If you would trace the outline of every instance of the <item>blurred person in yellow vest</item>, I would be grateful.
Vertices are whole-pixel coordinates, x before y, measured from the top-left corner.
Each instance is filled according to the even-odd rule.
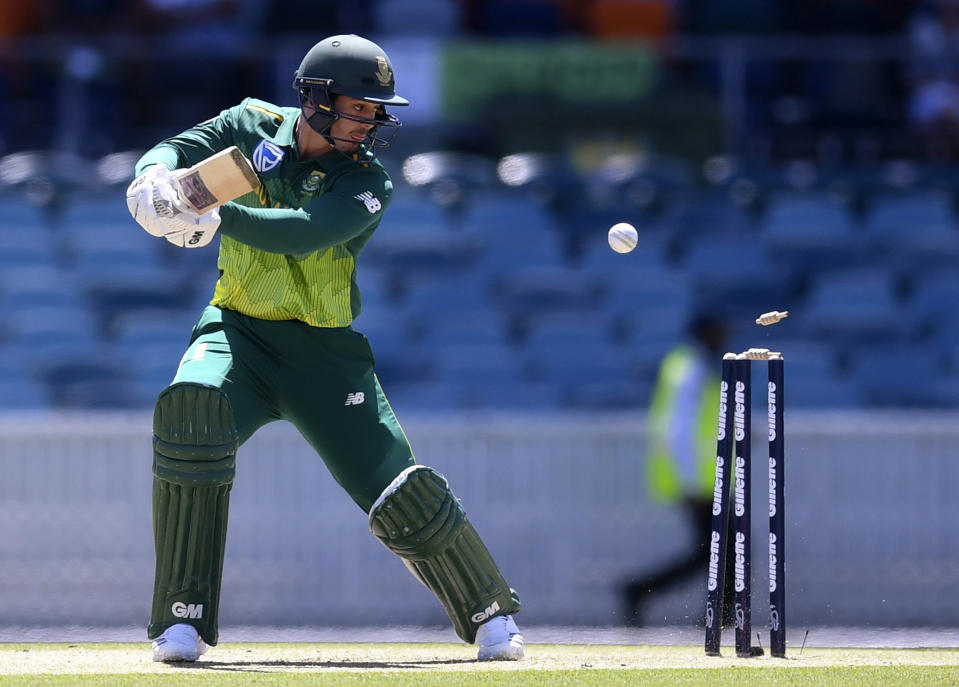
[[[726,333],[723,319],[711,314],[696,314],[688,324],[688,339],[670,351],[661,363],[647,418],[646,481],[649,498],[654,502],[679,507],[690,524],[690,531],[685,550],[655,570],[643,570],[631,576],[622,586],[626,624],[636,626],[646,625],[643,611],[654,597],[696,579],[706,580],[709,553],[708,534],[711,528],[712,506],[716,456],[717,422],[719,407],[721,361]],[[726,582],[728,588],[734,576],[727,573]]]

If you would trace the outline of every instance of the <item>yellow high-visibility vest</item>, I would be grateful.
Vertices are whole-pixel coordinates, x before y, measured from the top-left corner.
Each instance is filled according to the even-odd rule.
[[[678,393],[683,384],[689,382],[689,375],[696,371],[697,351],[690,345],[684,344],[671,351],[663,360],[649,409],[647,424],[647,486],[650,497],[655,500],[669,502],[676,501],[685,494],[709,498],[713,491],[716,455],[717,423],[719,407],[720,379],[711,369],[704,371],[693,410],[694,416],[688,420],[689,429],[695,435],[689,439],[693,450],[693,477],[685,484],[678,457],[674,455],[669,442],[670,428],[676,420]]]

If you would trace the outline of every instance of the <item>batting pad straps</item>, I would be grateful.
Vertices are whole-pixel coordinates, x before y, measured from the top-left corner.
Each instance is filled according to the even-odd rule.
[[[403,471],[384,491],[370,510],[370,528],[374,535],[389,549],[398,555],[419,580],[438,597],[452,621],[457,634],[466,642],[474,643],[477,627],[494,616],[512,614],[520,610],[520,601],[515,591],[510,588],[443,476],[426,466],[414,465]]]
[[[158,398],[154,415],[154,460],[153,517],[156,558],[156,572],[152,612],[148,635],[152,640],[173,624],[186,623],[193,625],[208,644],[215,645],[218,637],[217,617],[227,526],[229,498],[235,471],[235,457],[238,441],[231,405],[228,398],[218,388],[182,382],[169,387]]]

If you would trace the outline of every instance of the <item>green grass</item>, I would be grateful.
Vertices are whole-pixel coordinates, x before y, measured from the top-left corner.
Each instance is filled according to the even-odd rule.
[[[620,670],[600,669],[511,671],[507,678],[498,671],[479,671],[468,674],[443,672],[417,673],[386,672],[330,675],[311,673],[294,674],[288,673],[257,674],[210,672],[195,674],[158,674],[30,675],[0,676],[0,685],[15,687],[47,686],[52,685],[73,687],[104,686],[121,687],[174,685],[193,686],[247,685],[296,687],[309,685],[340,686],[388,685],[392,687],[447,687],[451,686],[542,687],[576,686],[581,687],[619,686],[652,687],[712,687],[723,684],[804,687],[839,685],[846,687],[892,687],[958,684],[959,668],[940,666],[914,666],[886,667],[863,667],[801,668],[789,670],[754,668],[707,669],[630,669]]]
[[[845,687],[868,687],[959,684],[959,650],[828,649],[807,647],[802,655],[795,649],[786,660],[768,658],[746,659],[705,657],[700,647],[605,645],[530,645],[526,661],[514,663],[475,663],[473,646],[445,644],[221,644],[194,664],[169,665],[152,663],[146,644],[0,644],[0,686],[60,685],[69,687],[178,685],[183,687],[328,685],[332,686],[385,685],[389,687],[490,686],[502,687],[613,686],[710,686],[723,684],[804,687],[835,685]]]

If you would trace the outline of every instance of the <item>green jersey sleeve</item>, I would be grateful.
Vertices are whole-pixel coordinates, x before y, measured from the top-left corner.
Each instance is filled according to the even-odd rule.
[[[392,197],[392,183],[381,167],[359,168],[338,177],[323,193],[298,209],[253,208],[229,202],[220,208],[222,234],[240,242],[271,253],[290,254],[303,254],[325,249],[354,239],[378,223]]]

